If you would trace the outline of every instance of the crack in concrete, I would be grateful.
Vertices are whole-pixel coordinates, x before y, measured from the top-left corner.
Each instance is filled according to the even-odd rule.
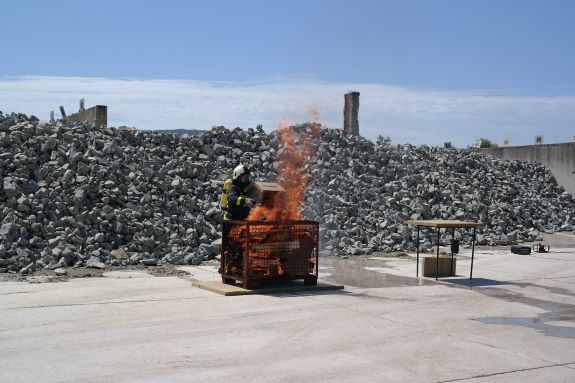
[[[193,297],[189,298],[176,298],[158,299],[136,300],[115,301],[103,302],[80,303],[66,304],[47,305],[33,306],[27,306],[7,308],[6,310],[28,309],[62,307],[84,306],[97,305],[117,304],[130,303],[142,303],[151,302],[174,301],[187,300],[202,299],[206,299],[209,297]]]
[[[436,381],[435,383],[445,383],[458,382],[472,379],[476,379],[480,378],[489,377],[508,374],[526,371],[530,371],[549,368],[554,367],[561,367],[572,368],[567,365],[574,363],[569,362],[571,363],[554,364],[543,366],[535,367],[520,369],[506,371],[493,373],[489,374],[482,374],[468,377],[449,380]]]
[[[20,292],[13,292],[1,294],[0,295],[1,296],[15,295],[20,294],[38,293],[41,291],[22,291]]]

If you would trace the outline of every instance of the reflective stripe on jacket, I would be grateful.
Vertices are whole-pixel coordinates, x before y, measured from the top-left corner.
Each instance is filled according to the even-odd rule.
[[[246,197],[244,189],[237,185],[238,184],[233,184],[228,192],[228,206],[227,211],[229,219],[240,220],[247,218],[250,212],[250,208],[246,206]]]

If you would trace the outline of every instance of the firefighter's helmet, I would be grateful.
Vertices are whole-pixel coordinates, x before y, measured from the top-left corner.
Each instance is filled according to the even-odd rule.
[[[232,177],[234,181],[238,180],[241,176],[245,174],[249,175],[250,173],[249,169],[248,167],[241,164],[234,169],[233,173],[233,177]]]

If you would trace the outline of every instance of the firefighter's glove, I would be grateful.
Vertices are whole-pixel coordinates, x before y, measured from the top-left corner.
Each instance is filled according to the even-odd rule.
[[[250,208],[252,208],[254,205],[255,207],[256,201],[250,198],[247,198],[246,201],[246,206]]]

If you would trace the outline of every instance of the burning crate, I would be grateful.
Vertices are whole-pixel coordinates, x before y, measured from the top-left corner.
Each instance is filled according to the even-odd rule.
[[[301,220],[277,223],[255,221],[223,221],[223,231],[221,263],[222,282],[230,284],[240,280],[245,288],[253,288],[266,283],[281,282],[297,279],[303,279],[306,285],[313,285],[317,284],[319,245],[319,224],[315,221],[305,221]]]

